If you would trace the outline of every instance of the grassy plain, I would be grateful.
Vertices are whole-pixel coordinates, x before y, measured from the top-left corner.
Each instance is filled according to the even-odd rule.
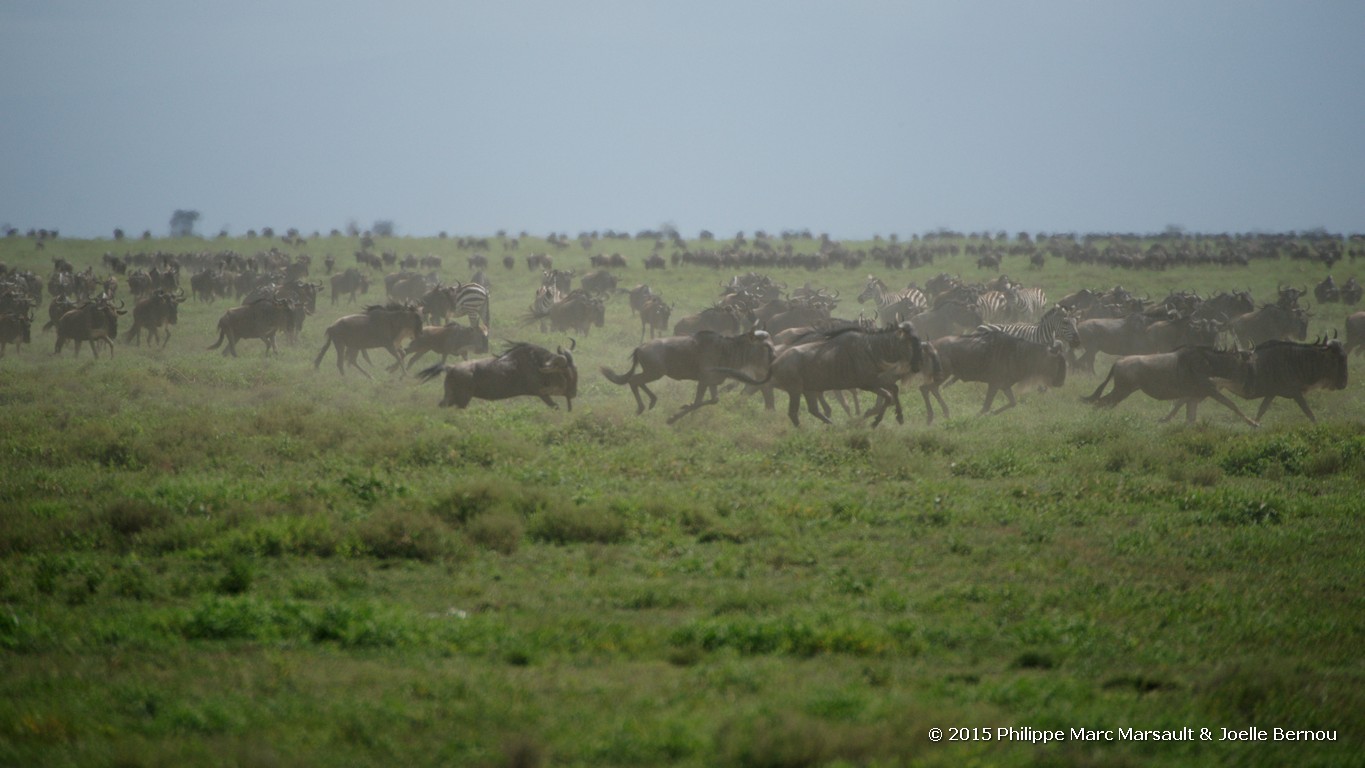
[[[275,765],[1359,765],[1365,744],[1365,549],[1365,400],[1359,388],[1311,394],[1317,426],[1282,400],[1254,432],[1211,403],[1194,426],[1156,424],[1166,408],[1139,395],[1104,413],[1078,402],[1100,379],[1081,375],[998,416],[979,418],[980,384],[946,389],[953,416],[926,428],[917,395],[906,398],[907,424],[790,427],[784,415],[733,393],[670,428],[664,418],[692,394],[690,384],[661,385],[659,408],[637,418],[629,392],[602,379],[598,365],[623,369],[640,333],[622,298],[609,306],[607,326],[577,340],[582,393],[570,414],[527,399],[438,410],[439,386],[377,373],[373,380],[311,367],[326,325],[349,309],[322,300],[298,344],[267,360],[254,340],[234,360],[206,350],[226,304],[186,304],[166,350],[119,345],[114,359],[51,355],[51,331],[0,364],[0,765]],[[538,281],[522,257],[542,250],[583,273],[590,253],[621,252],[631,263],[622,285],[646,281],[676,304],[675,318],[708,305],[731,274],[697,267],[644,272],[650,242],[608,240],[560,251],[526,237],[509,272],[493,239],[493,337],[564,344],[518,323]],[[1056,297],[1080,287],[1124,286],[1138,293],[1249,288],[1264,301],[1281,280],[1312,286],[1327,270],[1293,260],[1143,273],[1006,259],[1005,272]],[[49,241],[0,238],[0,262],[47,276],[56,255],[84,268],[108,251],[262,250],[279,241]],[[896,285],[945,271],[985,280],[965,255],[916,270],[767,271],[793,288],[807,282],[841,290],[846,317],[869,271]],[[1211,729],[1214,741],[1079,741],[1070,730],[1175,729]],[[381,240],[379,249],[444,256],[446,280],[469,277],[455,239]],[[1218,741],[1223,731],[1253,727],[1335,731],[1336,742]],[[315,238],[297,251],[351,266],[354,239]],[[1065,740],[1045,745],[994,738],[999,727],[1065,730]],[[993,740],[930,741],[933,729],[982,728]],[[1346,309],[1320,307],[1311,333],[1340,326]]]

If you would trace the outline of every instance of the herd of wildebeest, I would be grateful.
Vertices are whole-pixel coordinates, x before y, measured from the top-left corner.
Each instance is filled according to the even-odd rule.
[[[629,388],[641,414],[658,402],[649,385],[662,378],[696,382],[695,396],[668,419],[670,423],[719,400],[719,385],[734,379],[774,408],[775,390],[787,393],[787,417],[799,426],[802,401],[811,417],[830,422],[829,396],[848,412],[862,411],[857,392],[876,398],[864,415],[876,427],[889,407],[903,423],[901,390],[918,387],[930,422],[949,411],[939,388],[955,380],[987,384],[982,413],[990,412],[998,393],[1015,407],[1017,386],[1062,387],[1069,371],[1092,374],[1097,353],[1117,358],[1087,402],[1112,407],[1137,391],[1174,405],[1164,422],[1184,408],[1191,423],[1202,400],[1214,400],[1254,427],[1276,398],[1291,399],[1312,420],[1306,392],[1346,388],[1348,355],[1365,347],[1365,312],[1354,311],[1363,289],[1353,276],[1340,285],[1329,276],[1310,290],[1318,312],[1333,304],[1345,305],[1344,337],[1308,339],[1308,286],[1279,285],[1276,295],[1258,299],[1243,289],[1206,295],[1179,290],[1157,299],[1114,288],[1084,288],[1054,299],[1001,275],[982,283],[941,272],[924,284],[895,288],[868,273],[857,319],[838,318],[839,292],[810,284],[791,289],[752,266],[812,266],[807,258],[859,269],[866,254],[851,256],[824,239],[816,256],[784,253],[764,240],[765,247],[674,252],[672,267],[747,267],[723,283],[711,305],[673,321],[673,305],[643,283],[626,289],[614,271],[628,266],[618,254],[593,256],[586,274],[556,268],[549,253],[526,256],[526,267],[539,273],[542,282],[515,325],[586,336],[605,323],[607,302],[613,295],[627,295],[631,315],[640,321],[641,337],[624,372],[601,367],[605,380]],[[54,355],[69,345],[113,353],[125,315],[132,314],[122,342],[167,346],[182,302],[234,301],[217,322],[218,339],[209,348],[236,357],[238,342],[259,339],[274,354],[278,335],[294,341],[327,286],[332,304],[360,302],[382,275],[385,299],[329,324],[314,369],[333,351],[337,369],[368,375],[369,350],[382,349],[392,357],[389,373],[403,373],[429,352],[441,360],[415,374],[420,382],[444,376],[443,406],[465,407],[473,400],[533,396],[556,408],[554,397],[564,397],[570,410],[580,380],[572,342],[553,351],[531,343],[513,343],[498,355],[476,357],[489,352],[489,259],[478,251],[468,257],[471,280],[446,284],[438,276],[441,258],[374,253],[368,245],[354,252],[355,265],[341,268],[330,255],[322,265],[326,281],[310,279],[312,258],[272,248],[249,257],[230,251],[105,255],[101,264],[78,267],[58,257],[48,277],[0,265],[0,350],[32,342],[32,327],[47,297],[47,319],[39,331],[55,335]],[[1180,262],[1181,248],[1162,246],[1116,254],[1078,247],[1062,257],[1081,262],[1090,254],[1127,259],[1126,268],[1161,268]],[[888,269],[931,262],[935,251],[926,243],[878,245],[872,255]],[[1331,264],[1341,259],[1340,240],[1324,239],[1307,254]],[[1003,249],[980,246],[977,266],[997,273]],[[1255,418],[1248,417],[1226,393],[1261,402]],[[647,270],[670,268],[657,249],[643,262]],[[510,254],[501,261],[508,270],[519,266]]]

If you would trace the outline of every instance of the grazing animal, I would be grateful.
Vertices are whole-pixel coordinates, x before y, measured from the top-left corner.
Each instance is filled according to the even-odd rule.
[[[331,288],[331,304],[336,305],[340,296],[344,294],[348,297],[347,304],[355,303],[357,299],[357,294],[367,293],[369,289],[369,277],[355,268],[348,268],[345,272],[333,275],[329,278]]]
[[[686,336],[706,331],[722,335],[736,335],[744,332],[751,327],[751,321],[746,320],[745,311],[738,307],[727,306],[707,308],[698,313],[684,317],[675,324],[673,331],[675,336]]]
[[[237,356],[235,345],[238,340],[255,338],[264,341],[266,355],[276,350],[275,337],[278,332],[287,331],[292,320],[291,313],[292,309],[290,300],[267,297],[251,303],[229,309],[218,321],[219,336],[216,342],[206,349],[215,350],[226,341],[227,345],[221,354]]]
[[[122,300],[116,308],[109,300],[100,298],[82,303],[60,317],[55,326],[57,335],[53,355],[59,354],[68,339],[75,342],[74,354],[78,357],[82,340],[88,342],[94,356],[98,357],[97,342],[102,341],[108,346],[111,358],[114,353],[113,339],[117,336],[118,315],[126,314]]]
[[[823,334],[814,341],[787,348],[772,361],[769,375],[773,388],[786,392],[789,397],[787,414],[793,425],[799,426],[800,401],[804,396],[809,414],[826,423],[832,423],[819,406],[819,395],[825,391],[851,389],[871,392],[878,397],[878,405],[871,412],[873,428],[880,423],[888,405],[894,406],[897,422],[904,423],[897,380],[921,371],[923,352],[913,327],[908,321],[895,326],[871,333],[852,327]],[[724,370],[723,372],[749,384],[760,386],[768,380],[758,380],[741,371]]]
[[[601,299],[580,290],[573,293],[549,307],[545,317],[541,318],[542,324],[547,320],[551,332],[574,331],[586,336],[590,333],[591,326],[603,327],[605,323],[605,303]]]
[[[862,292],[858,295],[857,300],[861,304],[870,299],[875,300],[879,321],[885,325],[893,324],[902,319],[909,319],[925,310],[928,304],[927,297],[917,288],[909,287],[900,291],[894,291],[888,288],[884,282],[873,275],[868,275],[867,282]]]
[[[425,326],[421,334],[412,340],[406,349],[407,361],[409,367],[415,364],[420,357],[428,352],[433,352],[441,355],[441,362],[445,363],[450,355],[459,355],[466,361],[470,353],[480,354],[489,352],[489,338],[487,326],[472,328],[456,323],[450,323],[443,326]]]
[[[1027,340],[1046,347],[1051,347],[1054,341],[1060,339],[1069,347],[1073,348],[1081,346],[1081,340],[1077,330],[1077,324],[1068,311],[1059,305],[1053,305],[1037,323],[986,324],[978,327],[977,332],[996,331]]]
[[[914,316],[914,322],[917,334],[922,339],[931,341],[948,336],[958,334],[968,329],[977,327],[983,322],[979,312],[974,306],[955,300],[942,301],[934,308]]]
[[[1244,380],[1249,370],[1249,362],[1243,354],[1204,346],[1186,346],[1170,352],[1122,356],[1112,365],[1108,375],[1092,394],[1082,399],[1099,407],[1114,407],[1136,391],[1140,391],[1157,400],[1176,401],[1171,411],[1161,419],[1162,423],[1168,422],[1183,405],[1186,409],[1186,423],[1194,423],[1197,417],[1197,406],[1205,399],[1211,399],[1225,406],[1250,426],[1260,426],[1257,422],[1248,417],[1230,400],[1219,392],[1219,388],[1228,386]],[[1108,394],[1102,394],[1111,381],[1114,386]]]
[[[161,347],[165,348],[170,336],[169,326],[176,324],[178,319],[178,305],[186,300],[183,291],[173,294],[158,289],[150,295],[138,301],[133,310],[133,324],[125,336],[125,343],[136,341],[140,346],[144,332],[149,345],[155,341],[159,341]],[[164,328],[164,338],[161,337]]]
[[[637,404],[637,415],[647,410],[640,392],[649,397],[649,410],[656,405],[657,397],[646,385],[663,377],[697,382],[694,400],[668,419],[671,423],[702,406],[718,402],[718,385],[733,371],[744,371],[754,378],[767,378],[774,354],[769,334],[763,330],[728,336],[705,330],[688,336],[673,336],[650,340],[636,347],[631,354],[632,366],[623,374],[618,374],[604,366],[599,370],[611,382],[618,385],[629,385]],[[703,397],[709,389],[711,400],[703,402]]]
[[[14,344],[17,353],[22,344],[31,343],[31,328],[33,317],[31,309],[24,312],[9,312],[0,314],[0,357],[4,356],[7,344]]]
[[[659,296],[651,294],[640,309],[640,315],[642,330],[641,340],[645,339],[646,330],[651,338],[667,333],[669,320],[672,308]]]
[[[1286,308],[1278,304],[1264,306],[1252,312],[1238,316],[1229,321],[1229,327],[1243,346],[1252,347],[1271,340],[1305,340],[1307,336],[1308,318],[1305,311],[1296,307]]]
[[[397,367],[400,372],[405,372],[404,353],[399,345],[408,337],[419,338],[423,332],[422,318],[417,308],[410,304],[389,303],[388,305],[375,305],[367,307],[364,312],[345,316],[332,323],[325,331],[326,341],[315,359],[315,370],[318,368],[329,347],[335,347],[338,371],[344,376],[344,364],[348,363],[367,378],[371,375],[358,365],[357,357],[361,351],[373,348],[382,348],[388,351],[398,363]]]
[[[558,349],[553,353],[540,346],[524,343],[514,343],[498,357],[446,365],[437,364],[421,371],[416,376],[420,383],[445,373],[444,395],[438,406],[466,408],[472,399],[497,400],[520,396],[537,396],[551,408],[559,407],[550,397],[565,396],[567,410],[572,411],[572,400],[577,394],[578,373],[570,350]]]
[[[1345,322],[1346,330],[1346,341],[1343,350],[1348,354],[1365,350],[1365,312],[1356,312],[1347,317]]]
[[[1064,386],[1067,366],[1060,340],[1048,347],[998,331],[988,331],[962,336],[951,336],[933,342],[947,373],[962,381],[987,383],[988,387],[981,414],[989,413],[996,393],[1003,392],[1009,401],[997,413],[1017,405],[1013,391],[1014,385],[1035,383],[1054,388]]]
[[[1250,370],[1240,386],[1229,387],[1233,392],[1246,399],[1263,398],[1256,417],[1259,422],[1277,396],[1293,400],[1310,421],[1317,421],[1304,396],[1306,392],[1317,389],[1344,390],[1348,383],[1347,354],[1341,341],[1333,339],[1324,342],[1306,343],[1278,340],[1269,341],[1258,345],[1250,355]]]

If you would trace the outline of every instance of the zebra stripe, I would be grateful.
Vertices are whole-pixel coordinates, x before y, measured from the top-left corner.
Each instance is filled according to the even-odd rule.
[[[901,310],[911,310],[900,312],[903,316],[908,317],[926,309],[929,303],[923,292],[916,288],[910,287],[898,292],[892,291],[880,279],[870,276],[868,282],[858,297],[859,304],[870,298],[876,301],[879,316],[884,315],[886,311],[898,304],[902,304]],[[882,316],[884,322],[888,319]]]
[[[477,327],[481,320],[485,326],[490,325],[489,310],[489,291],[483,286],[472,282],[457,285],[452,296],[453,313],[455,317],[465,316],[470,318],[471,327]]]
[[[1042,288],[1035,287],[1022,287],[1013,291],[1012,302],[1019,316],[1034,318],[1044,311],[1047,303],[1046,295]]]
[[[1036,323],[986,324],[979,326],[976,332],[981,333],[996,331],[1044,345],[1050,347],[1058,337],[1068,346],[1080,346],[1080,341],[1075,322],[1061,306],[1054,306]]]

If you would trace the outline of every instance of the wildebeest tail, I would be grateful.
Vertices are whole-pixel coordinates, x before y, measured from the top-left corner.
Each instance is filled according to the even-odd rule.
[[[601,366],[599,369],[603,376],[613,383],[619,385],[626,385],[634,374],[638,364],[638,358],[635,352],[632,352],[631,358],[632,364],[629,370],[623,374],[617,374],[605,366]]]
[[[334,341],[330,332],[325,332],[326,340],[323,346],[315,359],[314,363],[315,371],[319,368],[322,360],[328,350],[334,343]],[[339,345],[338,347],[338,354],[341,354]]]
[[[226,337],[226,328],[224,328],[222,322],[219,325],[219,330],[220,334],[217,341],[206,349],[210,350],[214,350],[219,348],[223,343]]]
[[[1094,392],[1090,395],[1082,398],[1082,402],[1094,403],[1099,400],[1103,391],[1113,378],[1115,374],[1117,363],[1112,365],[1108,374],[1104,380]]]
[[[420,383],[428,381],[446,372],[448,368],[447,364],[443,363],[437,363],[427,368],[422,370],[416,374],[417,381]]]

